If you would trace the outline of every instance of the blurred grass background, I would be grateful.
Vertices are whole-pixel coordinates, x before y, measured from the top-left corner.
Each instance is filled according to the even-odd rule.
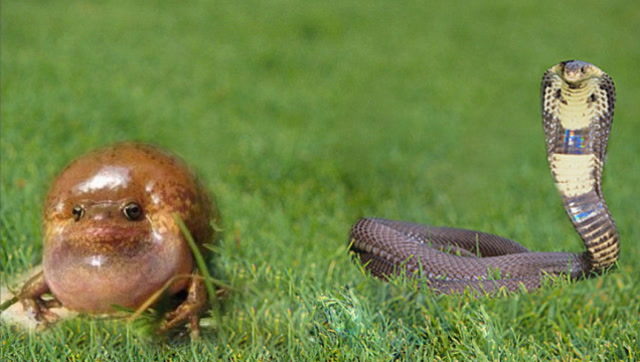
[[[193,165],[217,197],[224,219],[225,234],[218,266],[234,289],[224,303],[221,323],[205,324],[203,340],[193,344],[181,339],[150,343],[122,324],[83,318],[61,324],[48,333],[31,335],[2,324],[2,360],[36,359],[115,360],[142,357],[170,360],[249,359],[405,359],[635,360],[639,359],[640,283],[640,234],[637,186],[640,182],[640,102],[640,41],[640,4],[633,1],[540,1],[530,4],[507,1],[390,2],[377,0],[190,2],[140,1],[31,1],[1,3],[1,87],[0,130],[2,278],[4,283],[39,263],[41,256],[41,205],[49,183],[65,164],[86,151],[112,142],[132,139],[153,143],[175,151]],[[544,70],[567,58],[590,61],[609,73],[617,84],[618,99],[603,188],[623,242],[619,270],[600,278],[508,298],[471,300],[465,297],[443,297],[397,284],[387,285],[363,275],[347,254],[348,227],[360,216],[374,216],[482,230],[513,238],[533,250],[562,251],[583,249],[561,206],[547,167],[539,107],[539,83]]]

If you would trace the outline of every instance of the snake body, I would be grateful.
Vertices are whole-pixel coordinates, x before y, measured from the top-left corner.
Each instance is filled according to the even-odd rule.
[[[542,82],[542,112],[548,160],[555,184],[562,198],[565,211],[586,247],[584,253],[544,252],[533,252],[513,241],[496,235],[470,230],[422,225],[413,223],[375,218],[362,218],[355,223],[350,232],[351,249],[372,275],[383,279],[402,273],[425,280],[429,288],[447,294],[462,292],[466,290],[479,293],[491,293],[499,290],[518,291],[523,287],[528,290],[539,288],[547,276],[567,275],[571,280],[601,273],[615,264],[619,253],[619,236],[615,223],[603,197],[601,186],[601,177],[608,139],[614,113],[615,91],[612,79],[595,65],[580,61],[564,61],[545,71]]]

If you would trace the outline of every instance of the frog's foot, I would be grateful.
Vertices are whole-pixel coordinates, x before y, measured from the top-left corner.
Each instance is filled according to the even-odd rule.
[[[49,309],[54,308],[58,308],[63,305],[56,299],[45,300],[40,297],[30,297],[28,298],[21,298],[20,301],[25,311],[30,317],[44,325],[45,327],[58,321],[60,317]]]
[[[191,331],[191,338],[199,338],[199,315],[203,312],[207,305],[207,294],[203,280],[201,276],[197,274],[192,277],[188,290],[188,294],[186,300],[182,303],[173,311],[165,315],[165,318],[159,329],[159,333],[163,333],[180,325],[188,321]]]
[[[59,315],[49,310],[52,308],[58,308],[62,306],[61,302],[54,297],[46,299],[42,296],[50,293],[49,289],[42,272],[39,272],[29,279],[23,286],[20,292],[14,298],[20,301],[26,314],[30,317],[46,326],[55,322],[59,319]]]

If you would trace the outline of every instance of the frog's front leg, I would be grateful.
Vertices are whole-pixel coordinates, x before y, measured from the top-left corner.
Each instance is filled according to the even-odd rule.
[[[164,321],[158,331],[162,333],[174,328],[188,321],[190,326],[192,337],[199,337],[199,315],[203,312],[207,305],[208,297],[203,278],[199,272],[194,272],[191,278],[187,291],[187,298],[173,311],[166,314]]]
[[[16,297],[21,303],[25,311],[36,320],[45,324],[52,323],[58,320],[60,317],[49,309],[53,308],[62,307],[62,305],[59,300],[54,297],[51,299],[43,299],[42,296],[51,292],[46,282],[43,271],[41,271],[28,280],[24,285]]]

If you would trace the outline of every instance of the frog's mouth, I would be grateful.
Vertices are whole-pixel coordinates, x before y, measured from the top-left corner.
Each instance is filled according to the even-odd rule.
[[[69,231],[59,236],[58,242],[52,242],[51,245],[55,248],[65,249],[65,252],[78,256],[87,255],[117,255],[120,257],[133,257],[147,251],[153,244],[151,232],[144,228],[123,226],[85,226],[81,229]]]

